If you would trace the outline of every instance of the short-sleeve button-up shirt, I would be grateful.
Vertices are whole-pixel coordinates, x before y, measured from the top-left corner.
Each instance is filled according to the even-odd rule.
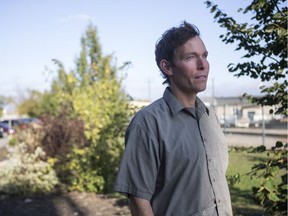
[[[136,196],[150,201],[155,215],[175,215],[179,216],[184,215],[215,215],[215,205],[219,216],[232,215],[231,205],[229,192],[225,174],[228,164],[228,150],[225,142],[225,138],[218,123],[216,116],[213,111],[206,107],[201,100],[197,97],[195,109],[187,108],[183,107],[167,87],[164,93],[163,97],[138,112],[129,125],[126,134],[125,141],[126,145],[114,187],[115,191],[130,195]]]

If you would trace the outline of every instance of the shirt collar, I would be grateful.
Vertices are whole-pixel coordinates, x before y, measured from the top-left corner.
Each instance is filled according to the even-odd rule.
[[[207,106],[199,99],[201,98],[196,97],[196,103],[195,104],[196,108],[204,113],[207,113],[205,114],[209,115],[209,110]]]
[[[182,105],[173,94],[171,91],[169,87],[167,87],[164,92],[163,97],[167,104],[173,114],[174,115],[175,115],[179,112],[184,108]]]
[[[185,108],[177,99],[173,94],[170,89],[171,88],[167,87],[164,92],[163,97],[174,116],[176,114]],[[207,113],[205,114],[209,115],[209,110],[201,100],[197,97],[196,100],[195,106],[197,109],[198,110],[202,112],[203,113]]]

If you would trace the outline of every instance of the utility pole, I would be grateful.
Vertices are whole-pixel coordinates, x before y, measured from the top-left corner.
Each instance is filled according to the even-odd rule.
[[[262,104],[262,145],[265,146],[265,120],[264,111],[264,107]]]

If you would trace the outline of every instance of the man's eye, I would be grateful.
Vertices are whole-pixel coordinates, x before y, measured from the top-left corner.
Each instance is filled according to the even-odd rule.
[[[187,59],[191,59],[195,58],[195,55],[191,55],[187,56]]]

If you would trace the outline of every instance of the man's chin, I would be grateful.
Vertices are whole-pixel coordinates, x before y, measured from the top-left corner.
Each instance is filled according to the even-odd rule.
[[[199,88],[199,89],[198,93],[202,92],[206,90],[206,86],[202,88]]]

